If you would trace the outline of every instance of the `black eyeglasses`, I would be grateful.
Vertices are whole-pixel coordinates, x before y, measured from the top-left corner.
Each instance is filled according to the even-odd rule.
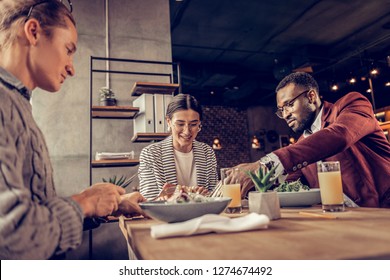
[[[311,88],[310,90],[306,90],[302,92],[295,97],[289,101],[275,112],[275,113],[279,118],[283,119],[283,114],[284,112],[291,113],[294,111],[294,104],[297,99],[302,95],[307,93],[311,91]]]
[[[50,2],[52,2],[53,1],[46,0],[45,1],[41,1],[31,6],[27,15],[25,22],[27,22],[27,21],[30,17],[34,8],[39,5],[42,4]],[[68,10],[71,14],[73,10],[73,6],[71,1],[69,0],[65,1],[61,0],[59,0]]]

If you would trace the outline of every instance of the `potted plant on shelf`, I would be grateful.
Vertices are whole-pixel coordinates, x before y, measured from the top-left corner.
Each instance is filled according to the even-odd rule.
[[[280,205],[278,196],[276,191],[270,191],[270,189],[274,184],[276,178],[272,178],[275,172],[277,165],[268,171],[263,170],[264,166],[260,166],[258,170],[254,171],[246,171],[246,173],[251,179],[255,186],[256,191],[250,191],[248,195],[249,212],[253,212],[266,215],[272,220],[278,219],[281,217],[280,210]]]
[[[99,103],[102,106],[116,106],[117,102],[115,96],[115,94],[110,88],[106,87],[102,87],[99,91],[100,96]]]

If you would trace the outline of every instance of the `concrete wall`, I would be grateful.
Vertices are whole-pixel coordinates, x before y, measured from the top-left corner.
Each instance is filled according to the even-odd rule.
[[[32,102],[34,115],[46,138],[55,171],[55,181],[58,195],[67,196],[79,192],[89,186],[89,155],[90,141],[89,137],[90,127],[89,117],[90,83],[90,56],[105,57],[105,0],[78,0],[73,3],[74,9],[73,13],[76,20],[79,37],[78,50],[75,56],[76,76],[66,81],[59,93],[49,93],[38,90],[33,94]],[[109,0],[109,31],[110,57],[143,60],[172,61],[169,12],[169,0]],[[134,150],[137,157],[143,147],[148,144],[132,143],[128,140],[132,137],[133,125],[132,120],[93,120],[93,152],[98,151],[118,152]],[[104,225],[93,231],[93,258],[100,259],[116,259],[127,258],[127,247],[117,223]],[[166,78],[146,77],[138,77],[123,75],[110,75],[110,86],[115,92],[120,105],[130,105],[133,99],[129,93],[133,82],[137,80],[169,82]],[[107,177],[116,174],[130,175],[137,171],[137,167],[115,168],[93,169],[93,182],[101,181],[101,177]],[[171,68],[149,65],[145,66],[116,63],[111,63],[109,67],[113,70],[171,72]],[[98,102],[98,91],[100,87],[106,85],[106,74],[94,74],[92,89],[94,95],[92,99],[95,106]],[[69,254],[68,258],[80,259],[88,258],[88,234],[86,232],[83,245],[77,250]],[[96,66],[105,69],[105,63],[97,63]],[[132,187],[136,186],[138,182],[133,182]]]

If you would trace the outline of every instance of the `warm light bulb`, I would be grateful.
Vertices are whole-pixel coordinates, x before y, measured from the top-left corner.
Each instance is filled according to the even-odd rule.
[[[331,86],[331,90],[336,91],[338,90],[338,85],[336,84],[334,84]]]
[[[371,93],[371,89],[367,89],[366,91],[367,93]]]
[[[212,144],[214,150],[220,150],[222,148],[219,138],[214,138],[213,142],[213,146]]]
[[[380,72],[378,70],[374,68],[375,69],[373,69],[370,71],[371,75],[376,75]]]
[[[258,149],[260,148],[260,144],[258,138],[255,136],[254,135],[252,141],[251,145],[252,143],[252,148],[254,149]]]
[[[355,78],[351,78],[349,81],[350,84],[352,84],[356,83],[356,79]]]
[[[386,87],[390,87],[390,82],[386,82],[385,85]]]

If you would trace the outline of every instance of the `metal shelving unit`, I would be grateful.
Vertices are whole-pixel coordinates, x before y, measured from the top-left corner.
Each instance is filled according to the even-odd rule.
[[[174,94],[175,90],[181,92],[180,79],[180,64],[171,62],[127,59],[98,57],[91,56],[90,61],[90,121],[89,126],[90,130],[89,141],[89,152],[90,156],[89,163],[89,182],[92,186],[93,176],[93,169],[98,168],[111,168],[127,166],[136,166],[140,163],[138,159],[95,160],[93,158],[93,148],[94,136],[92,124],[93,120],[101,120],[108,119],[113,122],[116,119],[132,119],[136,118],[140,108],[129,106],[99,106],[93,105],[94,94],[97,94],[94,88],[94,74],[99,73],[104,73],[107,75],[128,75],[150,77],[167,77],[170,83],[158,83],[151,81],[137,81],[131,89],[129,93],[129,98],[139,96],[144,93],[151,93]],[[109,62],[115,62],[120,64],[153,65],[164,65],[171,66],[170,73],[131,71],[101,69],[102,66],[106,67]],[[138,133],[132,137],[131,142],[144,142],[159,141],[170,135],[167,133]],[[93,239],[92,230],[89,231],[89,258],[93,259]]]
[[[154,93],[173,94],[176,90],[180,89],[180,71],[179,64],[170,62],[140,60],[98,57],[92,56],[90,60],[90,184],[92,184],[92,168],[98,167],[133,166],[137,164],[137,160],[130,160],[122,162],[114,160],[108,162],[96,161],[93,160],[92,150],[93,138],[92,119],[131,119],[136,118],[140,108],[128,106],[97,106],[93,105],[93,97],[94,93],[93,86],[94,73],[106,73],[120,75],[156,76],[161,76],[169,78],[170,83],[145,82],[145,81],[136,82],[130,91],[130,96],[138,96],[144,93]],[[168,65],[173,67],[171,73],[145,72],[101,69],[94,64],[98,61],[125,63],[145,64],[154,65]],[[169,135],[165,133],[138,133],[132,137],[131,142],[141,142],[160,141]],[[176,70],[176,75],[173,74]]]

